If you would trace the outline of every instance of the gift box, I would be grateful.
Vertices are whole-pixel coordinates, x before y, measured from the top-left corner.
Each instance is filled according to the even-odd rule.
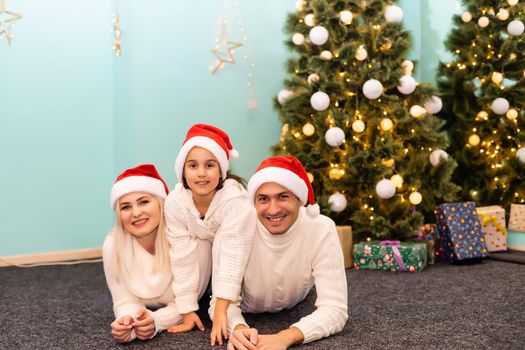
[[[499,206],[476,207],[478,215],[482,225],[482,230],[487,246],[488,252],[507,251],[507,231],[505,225],[505,210]]]
[[[363,242],[354,245],[354,269],[368,269],[394,271],[420,272],[427,264],[427,246],[423,243],[416,243],[393,241],[383,241],[379,242]]]
[[[507,242],[508,248],[512,250],[525,251],[525,232],[523,231],[513,231],[509,229],[507,235]]]
[[[512,231],[525,231],[525,205],[513,204],[511,204],[509,223],[508,228]]]
[[[351,226],[336,226],[336,230],[337,230],[341,246],[343,252],[345,268],[349,268],[353,266],[353,249],[352,234],[352,230]]]
[[[445,255],[449,262],[456,262],[468,259],[477,259],[489,256],[485,240],[482,233],[481,226],[474,202],[463,202],[461,203],[446,203],[439,206],[435,209],[436,219],[436,224],[442,245],[445,251]]]

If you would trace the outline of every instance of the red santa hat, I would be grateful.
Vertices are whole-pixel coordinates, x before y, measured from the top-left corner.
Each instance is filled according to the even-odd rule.
[[[175,171],[179,182],[183,183],[183,170],[187,155],[193,147],[201,147],[211,152],[218,161],[220,166],[222,179],[225,179],[229,166],[229,161],[230,157],[234,159],[238,158],[239,154],[233,147],[227,134],[222,130],[214,126],[203,124],[194,124],[188,131],[184,142],[175,162]]]
[[[115,206],[119,198],[126,194],[133,192],[145,192],[162,198],[166,198],[169,191],[168,187],[157,171],[154,165],[150,164],[144,164],[126,170],[118,176],[111,190],[110,201],[111,208],[115,210]]]
[[[307,213],[311,216],[315,216],[319,214],[319,206],[315,203],[314,194],[312,187],[306,172],[302,164],[297,158],[290,156],[275,156],[267,159],[262,162],[256,170],[255,174],[250,178],[248,185],[248,192],[252,202],[259,187],[265,183],[274,182],[288,189],[297,196],[303,205],[309,204],[307,208]]]

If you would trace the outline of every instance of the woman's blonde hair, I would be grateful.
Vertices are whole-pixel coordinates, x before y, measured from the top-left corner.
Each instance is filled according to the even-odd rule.
[[[158,202],[160,209],[160,220],[155,241],[155,252],[153,266],[155,272],[161,272],[170,267],[169,252],[169,244],[166,235],[164,213],[164,199],[156,196],[153,196]],[[128,271],[126,266],[122,266],[121,261],[122,263],[123,250],[125,246],[124,242],[130,233],[125,230],[120,219],[120,214],[119,216],[120,209],[117,201],[115,216],[115,226],[113,232],[112,231],[114,245],[112,263],[114,268],[113,270],[117,276],[120,275],[121,268],[125,269],[128,274],[132,274],[132,271]]]

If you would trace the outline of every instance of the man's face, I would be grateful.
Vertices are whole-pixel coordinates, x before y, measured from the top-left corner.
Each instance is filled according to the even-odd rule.
[[[265,183],[259,187],[255,195],[255,206],[259,220],[272,235],[279,235],[285,233],[294,224],[297,219],[299,214],[299,210],[302,205],[299,199],[288,189],[276,183]]]

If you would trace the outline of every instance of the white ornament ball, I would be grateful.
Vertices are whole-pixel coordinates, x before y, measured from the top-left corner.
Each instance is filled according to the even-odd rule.
[[[395,174],[391,177],[390,181],[391,180],[397,188],[401,188],[403,184],[403,178],[399,174]]]
[[[348,25],[352,23],[353,15],[351,11],[346,10],[339,12],[339,18],[341,23],[345,25]]]
[[[289,101],[294,98],[294,92],[286,89],[282,89],[278,94],[278,102],[282,105],[286,104]]]
[[[437,166],[442,158],[444,161],[447,161],[448,159],[448,155],[444,150],[440,149],[437,149],[430,153],[429,160],[432,165],[433,166]]]
[[[395,195],[396,191],[396,187],[393,181],[392,181],[388,179],[383,179],[376,184],[376,192],[380,198],[387,199],[391,198]]]
[[[332,59],[333,57],[332,53],[330,52],[331,51],[325,50],[320,53],[321,60],[322,59],[328,61]]]
[[[312,107],[317,111],[322,111],[326,110],[329,106],[330,104],[330,100],[329,96],[325,92],[319,91],[318,91],[312,95],[310,101]]]
[[[410,109],[410,113],[412,117],[416,118],[420,118],[424,116],[427,112],[427,110],[419,105],[413,105]]]
[[[302,129],[303,133],[305,136],[309,136],[313,135],[315,131],[315,126],[310,123],[306,123],[303,127]]]
[[[513,6],[517,4],[519,0],[509,0],[507,1],[509,5]]]
[[[399,7],[395,5],[390,5],[385,8],[384,16],[387,22],[392,23],[398,23],[402,21],[403,17],[403,10]]]
[[[506,112],[506,116],[509,120],[513,120],[517,119],[518,115],[518,113],[516,109],[510,109]]]
[[[292,37],[292,42],[296,45],[302,45],[304,42],[304,35],[300,33],[295,33]]]
[[[507,29],[508,33],[513,36],[518,36],[522,34],[523,34],[525,27],[523,23],[519,20],[513,20],[508,24]]]
[[[422,196],[419,192],[415,191],[416,192],[412,192],[409,196],[409,200],[411,204],[416,205],[420,204],[422,201]]]
[[[318,82],[320,79],[319,75],[315,73],[311,73],[307,78],[307,81],[310,85]]]
[[[472,134],[469,138],[469,141],[468,141],[471,146],[475,146],[479,145],[480,141],[480,137],[476,134]]]
[[[355,120],[352,124],[352,128],[354,132],[359,133],[363,132],[365,129],[365,123],[361,120]]]
[[[347,201],[346,197],[342,194],[338,192],[337,192],[329,196],[328,202],[330,206],[330,209],[335,212],[342,212],[347,206]]]
[[[501,115],[505,114],[508,110],[510,106],[508,101],[504,98],[497,98],[493,100],[491,107],[492,111],[496,114]]]
[[[376,99],[382,95],[383,93],[383,88],[382,83],[377,80],[373,79],[369,79],[371,80],[366,81],[362,89],[365,96],[370,99]]]
[[[303,11],[304,7],[304,6],[306,2],[305,0],[297,0],[295,4],[296,10],[299,11]]]
[[[461,18],[463,22],[467,23],[471,21],[472,20],[472,16],[470,12],[466,11],[462,14]]]
[[[416,88],[416,81],[412,76],[404,75],[399,80],[399,84],[397,88],[401,93],[407,95],[413,93]]]
[[[503,8],[498,11],[497,18],[502,21],[504,21],[508,19],[509,17],[509,11]]]
[[[388,131],[392,129],[393,127],[393,123],[391,119],[389,118],[383,118],[380,122],[380,128],[384,131]]]
[[[405,75],[412,75],[413,69],[414,69],[414,65],[413,62],[407,59],[402,62],[402,66],[404,74]]]
[[[503,74],[499,72],[493,72],[491,79],[494,83],[498,84],[502,82],[503,80]]]
[[[368,53],[366,49],[362,46],[361,46],[356,50],[355,57],[356,59],[360,61],[361,61],[365,60],[368,56]]]
[[[485,16],[483,16],[478,19],[478,25],[482,28],[484,28],[488,26],[490,21],[489,22],[489,18]]]
[[[339,146],[343,143],[345,139],[345,135],[343,130],[341,128],[337,127],[330,127],[325,134],[325,139],[328,145],[335,147]]]
[[[520,161],[520,162],[525,163],[525,148],[521,147],[523,148],[518,149],[516,154],[517,156]]]
[[[315,26],[315,16],[313,14],[309,14],[305,16],[304,21],[306,25],[311,27]]]
[[[436,114],[440,112],[442,108],[442,100],[437,96],[433,96],[428,100],[424,103],[424,107],[427,112],[431,114]]]
[[[322,45],[326,43],[328,39],[329,35],[328,31],[325,27],[321,26],[316,26],[310,30],[309,36],[312,43],[316,45]]]

